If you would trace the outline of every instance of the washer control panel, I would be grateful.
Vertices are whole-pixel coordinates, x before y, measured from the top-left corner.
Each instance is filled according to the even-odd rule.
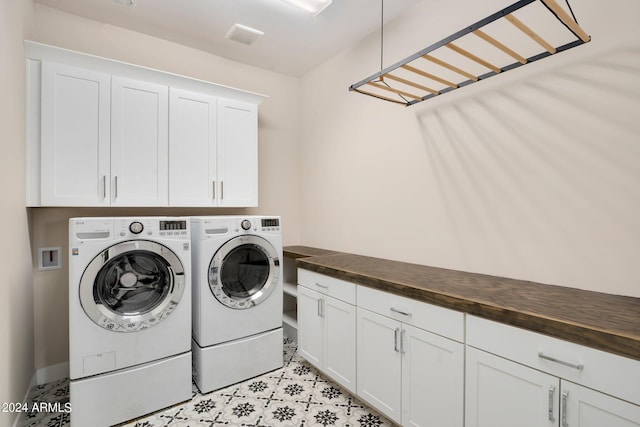
[[[120,218],[116,220],[116,232],[119,237],[159,237],[180,240],[187,240],[190,238],[189,229],[189,221],[185,218],[168,217],[158,218],[142,218]]]

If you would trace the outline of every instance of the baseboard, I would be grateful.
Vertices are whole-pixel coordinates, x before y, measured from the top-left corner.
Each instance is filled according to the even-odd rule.
[[[39,385],[45,384],[49,382],[56,381],[69,377],[69,362],[64,362],[54,365],[53,365],[38,369],[35,374],[36,384]]]

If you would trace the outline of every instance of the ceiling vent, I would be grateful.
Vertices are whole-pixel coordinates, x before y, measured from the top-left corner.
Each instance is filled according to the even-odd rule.
[[[225,38],[231,40],[247,45],[251,45],[262,36],[264,35],[264,32],[253,28],[235,23],[229,30],[225,36]]]

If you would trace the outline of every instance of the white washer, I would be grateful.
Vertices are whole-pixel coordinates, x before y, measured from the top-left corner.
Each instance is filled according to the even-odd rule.
[[[194,379],[200,390],[204,393],[224,387],[282,367],[283,363],[282,346],[282,244],[280,218],[259,216],[220,216],[216,217],[194,217],[191,221],[192,230],[193,312],[193,340],[192,344]]]
[[[192,391],[191,372],[191,263],[189,218],[175,217],[140,217],[136,218],[71,218],[69,225],[69,330],[71,426],[107,426],[123,422],[190,399]]]

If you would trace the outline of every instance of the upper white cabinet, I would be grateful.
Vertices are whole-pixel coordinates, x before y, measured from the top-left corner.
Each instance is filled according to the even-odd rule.
[[[172,206],[217,206],[219,193],[217,176],[216,111],[217,98],[207,95],[171,88],[170,93],[170,121],[169,132],[171,144],[169,146],[169,201]]]
[[[112,118],[111,139],[111,205],[116,206],[167,206],[168,199],[168,88],[161,85],[113,76],[112,83],[111,114]]]
[[[208,206],[240,207],[257,206],[258,186],[257,106],[264,96],[196,80],[25,41],[27,60],[27,206]]]
[[[41,156],[36,160],[37,164],[41,164],[42,204],[49,206],[80,205],[89,206],[108,206],[110,190],[110,75],[60,64],[44,62],[41,69]],[[29,65],[31,73],[39,74],[39,63]]]
[[[238,206],[257,206],[258,202],[257,184],[258,180],[257,113],[257,105],[221,98],[218,102],[218,158],[219,206],[231,207]]]

